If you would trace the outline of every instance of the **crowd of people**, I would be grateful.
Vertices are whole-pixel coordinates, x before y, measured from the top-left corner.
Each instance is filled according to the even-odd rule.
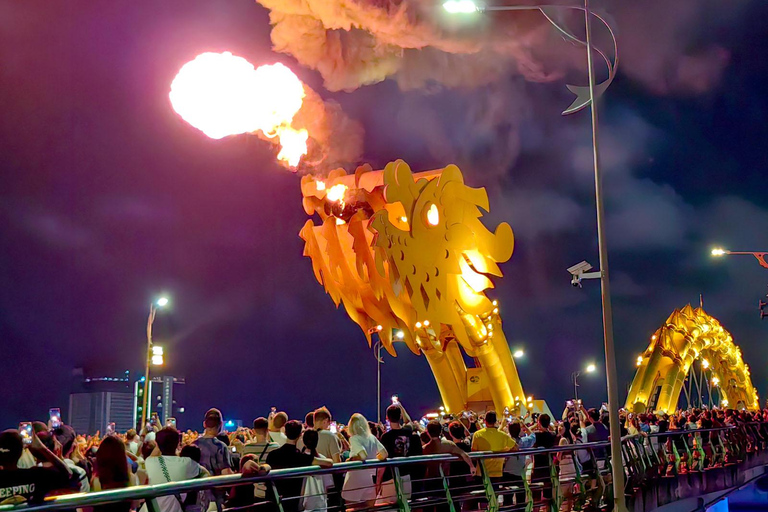
[[[587,486],[602,469],[608,456],[607,448],[573,449],[552,454],[533,452],[499,458],[486,458],[481,465],[468,456],[473,452],[503,453],[605,441],[609,439],[607,407],[586,410],[579,402],[569,401],[559,420],[545,413],[516,417],[506,410],[499,414],[491,410],[479,414],[469,411],[453,416],[446,414],[435,419],[414,421],[399,402],[387,407],[385,424],[372,422],[356,412],[345,425],[334,422],[330,411],[324,406],[307,414],[303,420],[290,420],[287,414],[274,409],[265,417],[257,417],[250,426],[226,432],[221,412],[211,408],[203,418],[202,431],[179,432],[171,425],[161,428],[148,424],[142,431],[88,436],[78,435],[71,427],[34,422],[26,440],[17,429],[0,432],[0,503],[39,502],[48,496],[190,480],[203,477],[239,473],[245,476],[267,475],[272,470],[317,466],[325,469],[341,462],[379,460],[435,454],[454,455],[453,461],[399,465],[400,487],[395,487],[393,466],[355,468],[345,472],[274,479],[274,489],[265,481],[223,489],[157,497],[152,507],[155,512],[204,512],[218,508],[274,512],[277,493],[284,512],[337,509],[358,510],[397,502],[399,492],[406,497],[443,491],[442,475],[456,488],[470,488],[484,470],[493,484],[520,490],[514,494],[516,503],[525,499],[524,482],[542,482],[540,498],[546,499],[559,492],[568,511],[576,483]],[[641,436],[669,432],[666,436],[650,436],[655,449],[684,452],[696,443],[710,444],[715,432],[686,437],[682,431],[768,421],[768,409],[758,412],[714,409],[679,411],[673,414],[633,414],[622,411],[620,419],[621,436]],[[147,503],[128,501],[95,507],[98,512],[148,511]],[[551,489],[552,464],[556,464],[560,489]]]

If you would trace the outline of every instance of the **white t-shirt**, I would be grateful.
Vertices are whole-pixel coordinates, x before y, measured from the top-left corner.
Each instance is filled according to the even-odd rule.
[[[273,442],[277,443],[279,447],[283,446],[286,443],[287,439],[286,435],[282,432],[276,432],[270,431],[269,434],[270,438]]]
[[[350,457],[357,455],[361,452],[365,452],[366,456],[366,460],[376,460],[378,453],[385,450],[385,447],[374,435],[370,434],[366,436],[356,435],[351,436],[349,440],[350,446]]]
[[[90,492],[90,483],[85,470],[77,465],[70,459],[64,459],[65,464],[67,465],[79,481],[80,492]]]
[[[128,451],[133,454],[137,456],[139,455],[139,451],[141,447],[141,443],[135,440],[128,442]]]
[[[204,470],[198,463],[187,457],[169,456],[153,456],[146,459],[145,464],[149,484],[153,485],[165,483],[182,481],[197,478]],[[158,511],[166,512],[182,512],[182,508],[178,500],[174,494],[169,496],[162,496],[157,498]],[[143,505],[142,511],[146,511],[146,505]]]

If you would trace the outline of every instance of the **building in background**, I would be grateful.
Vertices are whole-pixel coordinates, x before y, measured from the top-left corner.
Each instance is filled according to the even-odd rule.
[[[113,423],[116,431],[123,432],[133,427],[133,394],[130,388],[130,376],[128,372],[116,377],[101,376],[97,377],[85,377],[82,369],[75,369],[73,373],[73,385],[70,397],[67,423],[73,427],[78,434],[92,434],[99,430],[103,436],[108,430],[109,426]]]
[[[182,428],[184,423],[180,420],[185,411],[183,404],[183,392],[180,386],[186,383],[184,379],[171,376],[153,376],[150,381],[149,390],[150,401],[146,417],[151,418],[156,415],[160,427],[165,426],[168,418],[176,418],[178,428]],[[144,401],[144,376],[134,382],[133,397],[134,425],[141,428],[138,424],[140,420]]]
[[[67,422],[80,434],[93,434],[98,430],[104,436],[109,428],[110,424],[114,423],[115,431],[123,433],[132,428],[142,428],[138,424],[141,417],[141,408],[143,403],[144,377],[132,379],[128,371],[116,376],[86,377],[82,369],[78,368],[73,371],[72,391],[70,395]],[[152,377],[149,388],[151,400],[147,417],[151,418],[155,412],[161,429],[169,417],[176,417],[178,429],[183,427],[184,408],[182,404],[183,392],[179,385],[184,384],[184,379],[171,376]]]

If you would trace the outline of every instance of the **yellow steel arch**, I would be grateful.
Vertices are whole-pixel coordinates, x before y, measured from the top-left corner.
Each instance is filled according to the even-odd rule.
[[[686,377],[696,359],[707,360],[713,376],[718,378],[721,393],[729,407],[755,409],[759,407],[758,396],[751,382],[749,368],[743,361],[740,349],[733,342],[731,334],[721,326],[718,320],[708,314],[701,308],[694,309],[689,305],[673,311],[664,324],[652,336],[649,346],[638,359],[639,365],[628,395],[626,409],[641,413],[649,409],[667,412],[675,410]]]

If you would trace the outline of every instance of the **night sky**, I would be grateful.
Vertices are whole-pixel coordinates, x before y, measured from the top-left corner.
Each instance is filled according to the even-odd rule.
[[[492,206],[485,223],[509,222],[516,234],[516,250],[491,296],[499,299],[507,339],[527,352],[518,367],[526,392],[547,399],[554,410],[571,395],[570,372],[597,361],[599,373],[582,379],[581,395],[595,405],[606,398],[598,282],[586,282],[582,291],[570,286],[566,268],[584,259],[598,267],[588,111],[564,118],[559,114],[571,101],[564,79],[535,84],[513,73],[485,86],[455,89],[440,86],[403,91],[391,79],[350,92],[325,92],[319,74],[271,50],[268,11],[250,0],[183,0],[120,2],[0,0],[0,345],[2,349],[0,428],[13,427],[21,420],[46,419],[48,407],[67,407],[73,367],[97,377],[141,370],[145,353],[145,325],[150,301],[160,293],[170,294],[173,307],[157,315],[155,340],[166,347],[169,374],[186,377],[186,413],[179,418],[180,427],[197,427],[207,407],[220,407],[226,417],[249,421],[276,406],[296,418],[323,404],[345,421],[355,410],[375,418],[376,364],[361,332],[315,280],[298,233],[305,220],[297,176],[275,165],[273,149],[253,136],[211,140],[181,120],[169,107],[168,86],[181,65],[205,51],[231,51],[255,64],[283,62],[324,97],[339,101],[348,115],[366,126],[364,160],[379,168],[391,160],[403,157],[416,171],[458,162],[469,185],[488,187]],[[720,319],[741,347],[762,400],[766,399],[766,328],[757,315],[757,301],[768,292],[768,271],[746,256],[713,260],[708,253],[715,244],[735,250],[768,250],[768,188],[765,183],[768,100],[766,2],[741,0],[732,2],[656,0],[607,9],[619,31],[620,73],[606,95],[600,112],[618,367],[624,400],[636,357],[672,310],[703,298],[706,311]],[[426,361],[399,346],[399,358],[384,357],[383,397],[396,393],[414,414],[439,405],[439,396]],[[584,74],[568,73],[568,83],[586,84]]]

